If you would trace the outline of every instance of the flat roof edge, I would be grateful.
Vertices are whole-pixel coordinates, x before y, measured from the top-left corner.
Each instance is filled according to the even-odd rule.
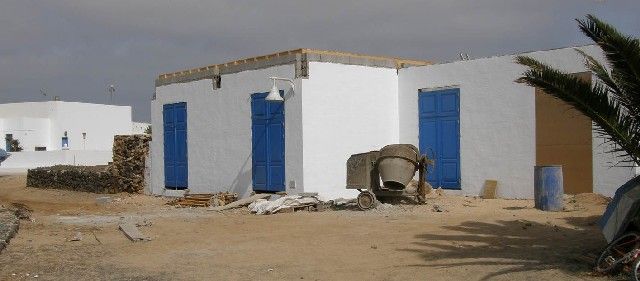
[[[156,87],[177,83],[183,83],[213,78],[216,75],[230,74],[244,71],[262,69],[275,66],[300,63],[300,61],[308,62],[309,61],[335,63],[353,65],[358,65],[376,67],[393,68],[397,69],[412,66],[419,66],[433,64],[429,61],[425,61],[359,54],[344,52],[309,49],[297,49],[261,56],[243,59],[221,64],[214,65],[177,72],[162,74],[158,76],[155,83]]]

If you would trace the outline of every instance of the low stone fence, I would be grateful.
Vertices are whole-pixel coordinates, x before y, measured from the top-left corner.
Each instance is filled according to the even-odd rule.
[[[100,193],[107,193],[128,192],[133,193],[140,192],[144,189],[145,181],[145,161],[148,156],[151,137],[147,135],[120,135],[114,137],[113,154],[113,161],[109,165],[93,166],[82,166],[60,165],[31,169],[27,172],[27,187],[51,188]]]
[[[109,166],[105,165],[99,166],[79,166],[57,165],[57,166],[29,169],[27,175],[27,187],[63,189],[99,193],[116,193],[119,191],[113,176],[109,170]]]

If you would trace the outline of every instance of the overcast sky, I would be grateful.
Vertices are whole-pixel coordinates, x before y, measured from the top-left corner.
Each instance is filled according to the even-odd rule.
[[[0,103],[45,100],[39,90],[45,89],[49,96],[59,95],[62,100],[102,103],[108,103],[107,84],[114,83],[117,89],[114,103],[133,106],[135,121],[150,121],[150,99],[154,91],[154,80],[158,74],[298,48],[316,48],[441,61],[455,60],[459,52],[469,52],[471,58],[584,44],[590,43],[577,29],[574,19],[592,13],[637,38],[640,34],[640,0],[528,0],[410,1],[369,0],[365,1],[235,0],[221,1],[211,0],[0,0]]]

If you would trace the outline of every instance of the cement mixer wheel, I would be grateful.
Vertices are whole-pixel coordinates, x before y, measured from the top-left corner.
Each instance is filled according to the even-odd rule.
[[[358,195],[357,199],[357,203],[358,207],[362,210],[367,210],[371,209],[376,206],[377,201],[376,197],[372,192],[368,191],[363,191]]]

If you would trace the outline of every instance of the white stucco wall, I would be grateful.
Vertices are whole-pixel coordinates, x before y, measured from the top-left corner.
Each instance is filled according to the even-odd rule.
[[[613,148],[611,143],[606,143],[604,138],[594,131],[593,134],[593,152],[594,192],[605,195],[606,196],[613,197],[617,188],[636,175],[636,168],[627,166],[634,165],[631,163],[619,162],[624,159],[616,156],[621,154],[619,153],[612,153],[611,150]]]
[[[7,169],[27,169],[39,167],[45,167],[57,165],[87,165],[91,166],[96,165],[107,165],[112,159],[112,151],[97,151],[87,150],[83,151],[63,150],[59,150],[57,151],[33,151],[11,152],[9,157],[0,164],[0,170]]]
[[[345,189],[346,183],[346,162],[350,155],[379,149],[386,144],[398,143],[398,77],[395,69],[317,62],[309,62],[309,78],[302,81],[304,91],[302,102],[304,141],[304,191],[309,192],[318,192],[325,199],[357,196],[357,191]]]
[[[6,142],[5,138],[6,134],[12,134],[13,138],[19,141],[24,151],[34,151],[36,147],[50,147],[50,133],[51,123],[49,118],[14,117],[12,118],[8,118],[0,119],[0,135],[1,139],[0,143],[2,144],[0,148],[4,149],[6,145]]]
[[[399,106],[400,142],[418,144],[418,90],[426,88],[451,87],[460,88],[460,130],[462,193],[472,195],[480,195],[485,179],[497,179],[499,183],[499,194],[504,197],[513,198],[533,198],[533,168],[535,164],[535,103],[534,88],[512,82],[522,74],[525,68],[514,63],[514,56],[510,55],[404,69],[399,70]],[[611,156],[600,154],[595,148],[598,141],[594,140],[594,191],[608,194],[626,180],[629,168],[613,168],[604,173],[602,168]],[[567,72],[574,73],[587,71],[584,67],[582,58],[571,48],[534,52],[526,54]],[[598,48],[594,46],[579,47],[600,59],[601,54]]]
[[[108,151],[112,150],[113,136],[120,134],[131,134],[133,127],[131,119],[131,107],[73,102],[50,101],[48,102],[35,102],[0,104],[0,131],[3,140],[6,134],[14,134],[14,138],[20,141],[25,151],[33,151],[36,146],[46,146],[48,150],[60,150],[62,146],[61,138],[66,130],[70,150],[93,150]],[[86,139],[83,139],[82,132],[86,133]]]
[[[164,190],[164,179],[163,122],[162,109],[164,104],[180,102],[187,102],[188,182],[190,193],[209,193],[223,191],[236,192],[245,197],[252,191],[251,110],[250,94],[270,91],[271,83],[268,77],[275,76],[293,79],[295,72],[294,65],[284,65],[267,68],[222,75],[221,89],[213,90],[211,80],[202,80],[156,87],[156,100],[152,101],[151,110],[152,117],[151,170],[151,192],[155,194],[176,195],[180,193]],[[280,88],[288,91],[285,106],[285,181],[288,193],[297,193],[304,185],[302,175],[302,119],[301,115],[302,87],[299,79],[295,79],[296,88],[295,95],[291,96],[290,87],[279,83]],[[296,189],[290,189],[290,181],[295,181]]]
[[[114,135],[127,135],[132,133],[131,106],[119,106],[70,102],[53,102],[54,109],[51,117],[51,137],[52,149],[61,149],[61,139],[66,130],[69,141],[69,149],[74,150],[112,150]],[[86,133],[86,139],[83,140],[82,132]]]

